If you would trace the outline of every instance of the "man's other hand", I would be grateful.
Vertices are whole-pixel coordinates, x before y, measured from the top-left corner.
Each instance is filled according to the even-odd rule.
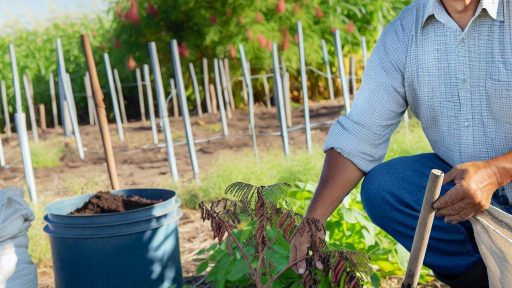
[[[445,217],[445,222],[453,224],[464,221],[488,208],[493,194],[497,189],[501,187],[499,177],[493,162],[489,161],[482,161],[478,162],[471,162],[462,164],[455,167],[445,175],[443,184],[454,182],[455,186],[448,191],[433,204],[433,208],[437,210],[437,215]]]

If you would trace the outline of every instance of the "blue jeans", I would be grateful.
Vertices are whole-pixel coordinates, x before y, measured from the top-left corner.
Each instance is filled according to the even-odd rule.
[[[399,157],[383,163],[372,169],[365,177],[362,184],[361,195],[363,206],[374,223],[384,230],[410,251],[429,175],[432,169],[438,169],[446,173],[453,168],[434,153],[403,157]],[[432,229],[425,257],[424,264],[437,274],[444,275],[461,275],[478,262],[482,260],[475,242],[471,225],[468,221],[453,225],[444,222],[444,218],[436,217]],[[499,190],[494,196],[492,205],[510,213],[510,203],[503,203],[503,199],[509,199],[501,195]],[[441,196],[455,184],[449,183],[442,187]]]

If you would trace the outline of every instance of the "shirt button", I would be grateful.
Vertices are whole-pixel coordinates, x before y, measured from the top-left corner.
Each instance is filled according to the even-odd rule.
[[[467,85],[467,79],[465,78],[462,79],[462,84],[465,85]]]
[[[459,42],[460,42],[461,45],[464,45],[464,38],[460,38]]]
[[[469,122],[464,122],[464,126],[467,127],[469,126]]]

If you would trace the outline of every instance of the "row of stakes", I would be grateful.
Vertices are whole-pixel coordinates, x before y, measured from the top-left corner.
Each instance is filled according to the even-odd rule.
[[[231,111],[235,108],[231,88],[231,82],[227,60],[214,59],[213,63],[215,84],[209,84],[208,59],[203,59],[203,75],[205,100],[208,113],[220,113],[223,135],[204,139],[194,139],[189,114],[177,41],[172,39],[170,46],[172,62],[175,79],[170,79],[171,95],[167,98],[164,91],[157,50],[155,42],[149,42],[148,48],[156,95],[160,124],[163,131],[167,157],[173,181],[177,183],[180,180],[175,158],[174,145],[187,144],[195,181],[199,182],[200,171],[195,150],[195,143],[204,142],[228,137],[227,118],[231,117]],[[308,97],[307,70],[311,70],[327,79],[330,99],[334,99],[333,78],[329,64],[329,57],[325,40],[321,42],[323,56],[326,67],[325,73],[305,64],[302,23],[297,22],[300,67],[304,114],[304,124],[291,127],[291,113],[289,91],[289,77],[283,61],[279,65],[279,58],[277,44],[273,44],[272,51],[273,73],[264,75],[251,75],[249,63],[246,58],[243,44],[238,46],[242,69],[243,96],[249,108],[249,131],[252,141],[252,147],[257,160],[258,156],[254,115],[254,98],[252,80],[262,78],[266,97],[267,107],[271,107],[267,77],[274,77],[274,100],[281,130],[271,135],[281,136],[284,154],[288,156],[290,152],[288,140],[288,132],[305,129],[307,151],[312,152],[311,128],[331,123],[310,123]],[[57,39],[56,44],[58,67],[58,82],[61,122],[65,136],[74,135],[76,146],[80,159],[86,159],[79,129],[78,120],[70,78],[66,70],[61,41]],[[16,101],[15,126],[18,135],[27,186],[32,202],[37,203],[36,187],[30,153],[25,114],[22,109],[21,91],[14,47],[11,43],[9,46],[15,96]],[[118,136],[123,143],[125,138],[123,126],[127,121],[121,84],[117,70],[111,68],[109,56],[106,52],[104,58]],[[149,67],[146,63],[142,68],[142,76],[139,68],[135,70],[142,122],[146,122],[143,87],[146,91],[153,144],[158,146],[158,137]],[[334,32],[335,48],[346,113],[350,112],[349,86],[344,67],[340,31]],[[186,141],[181,143],[173,143],[167,107],[172,100],[174,117],[181,113],[185,129]],[[33,91],[29,77],[24,75],[23,80],[34,142],[38,142],[38,138],[33,101]],[[88,71],[84,77],[90,124],[98,123],[98,115],[93,103],[91,77]],[[189,62],[189,70],[192,80],[198,116],[202,116],[201,101],[197,79],[193,64]],[[58,126],[58,116],[53,75],[49,78],[54,126]],[[5,81],[1,81],[2,102],[8,137],[11,131],[7,107]],[[352,55],[350,59],[350,85],[355,96],[355,59]],[[363,63],[365,68],[367,56],[366,40],[363,36],[362,43]],[[2,144],[0,137],[0,167],[6,167]],[[39,106],[42,124],[44,120],[44,106]],[[403,119],[408,122],[407,112]]]

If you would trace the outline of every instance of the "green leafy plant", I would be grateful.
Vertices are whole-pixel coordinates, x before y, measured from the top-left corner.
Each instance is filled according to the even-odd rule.
[[[317,287],[322,283],[328,287],[361,287],[371,270],[367,263],[366,255],[353,251],[328,249],[324,240],[325,229],[319,220],[312,218],[306,218],[286,208],[285,202],[279,205],[280,199],[287,195],[290,185],[281,183],[268,186],[255,186],[245,183],[237,182],[228,186],[225,192],[236,200],[225,198],[215,201],[210,204],[201,203],[200,206],[203,220],[210,221],[214,239],[221,243],[225,240],[225,246],[230,257],[238,260],[231,268],[226,278],[217,278],[216,285],[225,285],[227,280],[234,280],[239,281],[241,277],[251,281],[256,287],[275,287],[280,277],[299,261],[306,261],[306,270],[301,279],[294,279],[290,284],[299,282],[305,287]],[[269,255],[281,247],[280,242],[284,241],[289,242],[297,234],[310,240],[311,245],[309,254],[293,263],[288,263],[282,259],[277,259]],[[222,255],[216,265],[220,265],[224,267],[229,258]],[[323,269],[317,269],[313,264],[314,261],[321,261]],[[200,270],[207,266],[209,262],[204,262],[199,266]],[[238,254],[234,254],[233,245],[237,248]],[[237,236],[235,231],[246,234]]]

